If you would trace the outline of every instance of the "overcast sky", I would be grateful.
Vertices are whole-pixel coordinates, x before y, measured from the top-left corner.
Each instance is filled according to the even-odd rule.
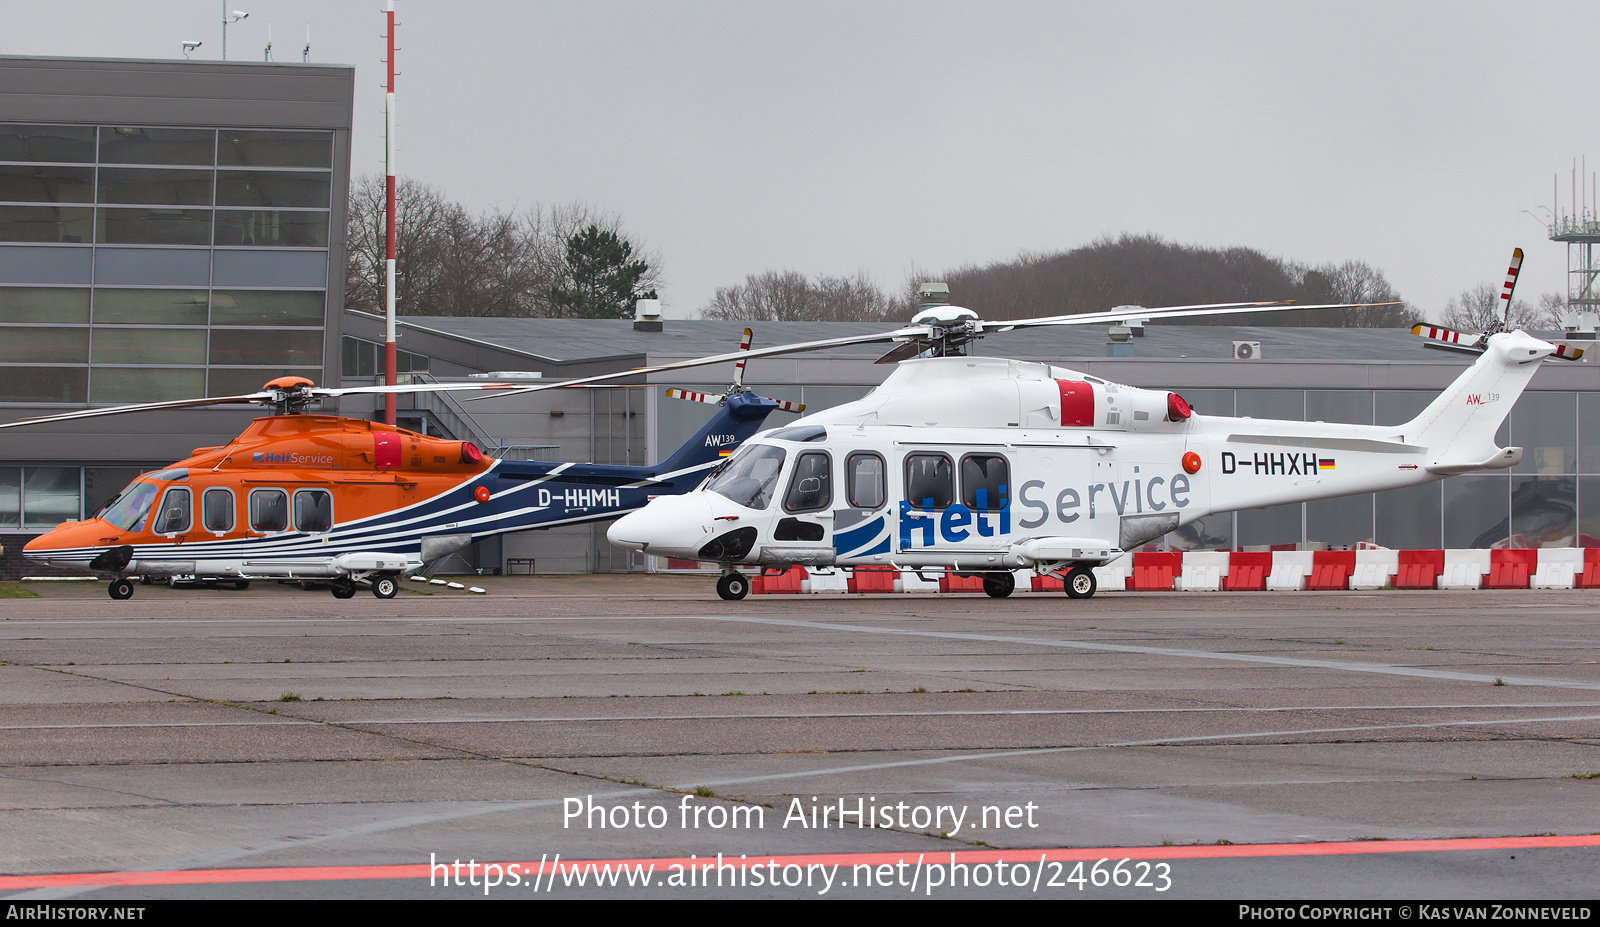
[[[1558,173],[1562,211],[1570,210],[1571,159],[1599,151],[1591,85],[1600,3],[1148,3],[496,2],[398,0],[400,173],[437,185],[475,210],[580,200],[620,215],[631,236],[662,256],[669,312],[683,316],[703,306],[716,288],[769,268],[842,275],[862,270],[894,289],[914,266],[932,271],[1075,247],[1101,236],[1143,232],[1207,247],[1243,245],[1303,263],[1367,260],[1430,316],[1460,289],[1500,279],[1514,245],[1527,251],[1520,297],[1565,289],[1565,246],[1548,241],[1545,221]],[[220,57],[222,3],[211,0],[0,2],[0,54],[178,58],[185,38],[205,42],[194,57]],[[382,172],[381,1],[228,0],[250,18],[229,28],[229,58],[261,60],[270,23],[277,61],[298,61],[309,23],[312,61],[358,67],[353,172]]]

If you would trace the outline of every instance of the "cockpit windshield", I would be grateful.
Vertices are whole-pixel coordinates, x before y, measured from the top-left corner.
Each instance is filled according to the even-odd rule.
[[[747,508],[764,510],[772,499],[775,484],[784,462],[786,452],[781,448],[768,445],[747,445],[741,452],[729,461],[726,467],[712,477],[706,487]]]
[[[133,530],[145,517],[159,492],[159,486],[137,481],[129,485],[100,518],[122,530]]]

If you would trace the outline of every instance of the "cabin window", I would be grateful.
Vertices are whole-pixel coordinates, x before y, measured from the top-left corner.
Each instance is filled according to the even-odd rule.
[[[784,502],[784,510],[793,513],[823,510],[831,506],[831,458],[826,452],[806,452],[799,455]]]
[[[328,531],[332,526],[332,506],[330,493],[325,490],[298,490],[294,497],[294,516],[296,530],[315,533]]]
[[[250,522],[252,529],[258,532],[273,532],[288,530],[288,500],[286,492],[279,489],[254,490],[250,497]]]
[[[234,495],[229,489],[213,488],[205,491],[203,496],[202,511],[203,524],[206,530],[218,534],[224,534],[233,530],[235,522]]]
[[[914,453],[907,456],[905,464],[906,501],[914,508],[925,509],[944,509],[952,503],[954,494],[952,461],[949,456],[941,453]]]
[[[154,530],[155,534],[180,534],[188,531],[192,523],[192,496],[188,488],[172,488],[167,491],[157,515]]]
[[[886,497],[885,465],[882,457],[874,453],[854,453],[847,458],[846,471],[849,505],[858,508],[876,508],[883,505]]]
[[[749,445],[712,476],[706,487],[749,509],[764,510],[772,499],[776,482],[785,460],[786,452],[781,448],[769,445]]]
[[[1008,506],[1009,478],[1009,466],[1005,458],[997,455],[983,454],[970,454],[963,457],[961,463],[961,475],[963,503],[974,511],[997,511]]]

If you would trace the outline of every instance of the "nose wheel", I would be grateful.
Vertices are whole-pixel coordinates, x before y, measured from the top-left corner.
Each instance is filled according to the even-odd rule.
[[[725,600],[740,600],[746,597],[749,591],[749,580],[741,574],[734,572],[722,574],[717,583],[717,590],[720,597]]]
[[[1064,580],[1064,586],[1066,595],[1071,598],[1089,598],[1093,596],[1097,588],[1097,581],[1091,569],[1087,567],[1080,566],[1072,569],[1066,576]]]
[[[372,594],[379,599],[393,599],[399,591],[399,583],[397,578],[391,574],[385,574],[372,578],[371,583]]]

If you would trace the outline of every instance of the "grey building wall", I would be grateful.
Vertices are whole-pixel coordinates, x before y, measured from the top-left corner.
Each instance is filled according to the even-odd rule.
[[[0,57],[0,385],[0,416],[22,419],[86,406],[252,392],[268,379],[292,370],[322,382],[337,382],[341,337],[354,68],[323,65]],[[156,411],[86,423],[10,431],[0,446],[0,537],[11,551],[46,519],[94,510],[101,483],[125,471],[160,465],[234,437],[260,409]],[[28,127],[48,127],[69,143],[52,146]]]

